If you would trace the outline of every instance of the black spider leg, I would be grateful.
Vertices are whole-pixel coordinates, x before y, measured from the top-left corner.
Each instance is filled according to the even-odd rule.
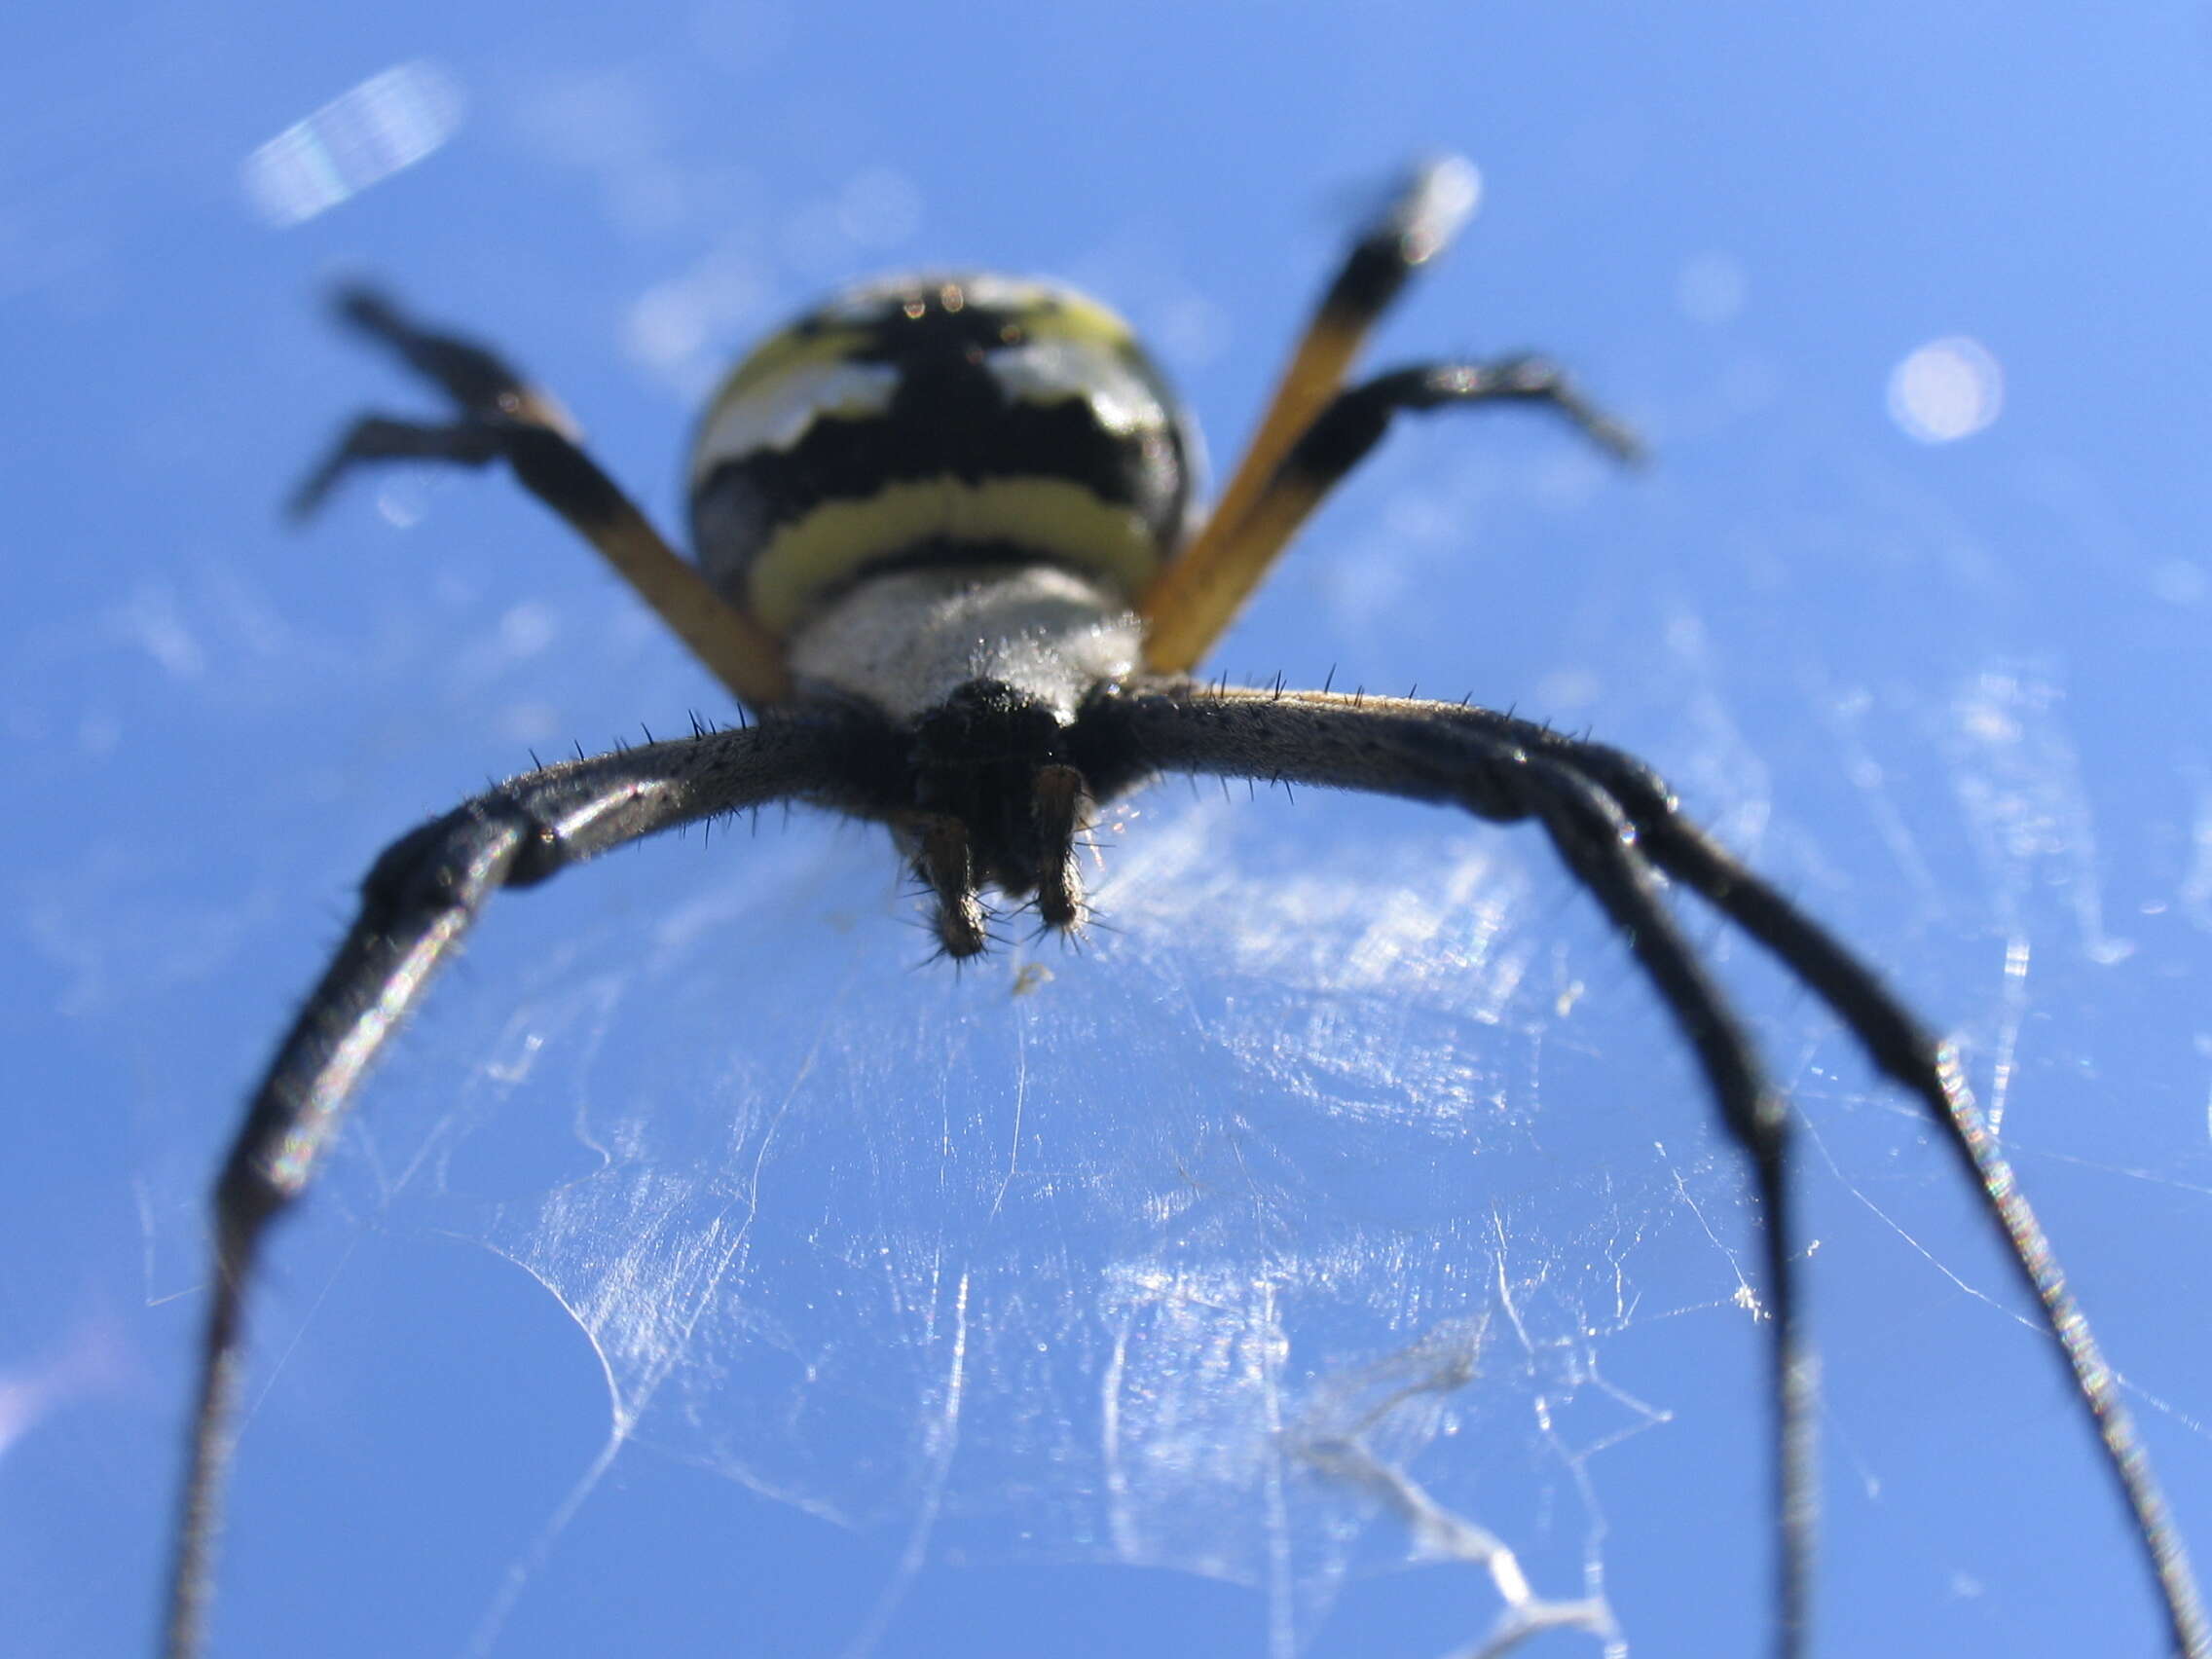
[[[1517,355],[1487,362],[1419,364],[1383,373],[1336,393],[1300,436],[1240,516],[1215,535],[1214,578],[1256,577],[1278,555],[1335,487],[1375,448],[1398,415],[1499,403],[1523,404],[1557,413],[1619,461],[1634,463],[1643,457],[1635,433],[1585,398],[1562,368],[1542,356]],[[1156,630],[1173,628],[1176,614],[1166,611],[1156,620]],[[1192,595],[1195,602],[1207,598],[1208,588],[1200,584]]]
[[[913,867],[932,893],[933,922],[943,954],[957,961],[978,956],[989,943],[988,922],[976,874],[971,832],[965,821],[951,814],[903,814],[902,825],[916,843]]]
[[[535,886],[577,862],[658,831],[780,799],[806,799],[863,817],[881,817],[881,797],[862,779],[896,775],[899,764],[888,728],[862,713],[825,704],[745,729],[719,731],[557,765],[519,776],[398,839],[379,857],[364,882],[360,913],[279,1047],[224,1163],[213,1194],[213,1282],[170,1589],[165,1651],[169,1659],[189,1659],[203,1650],[224,1479],[234,1447],[244,1354],[244,1305],[267,1228],[306,1187],[334,1138],[364,1075],[498,888]]]
[[[531,386],[524,376],[495,352],[469,342],[422,330],[381,293],[351,286],[334,296],[337,316],[399,356],[412,370],[440,388],[454,403],[457,419],[439,426],[372,413],[355,418],[327,457],[299,485],[286,504],[295,519],[313,515],[339,481],[357,466],[394,460],[434,460],[480,467],[520,449],[545,472],[545,461],[526,433],[546,432],[576,447],[576,424],[556,400]],[[570,516],[562,501],[575,491],[540,491],[526,481],[556,511]]]
[[[1302,782],[1456,804],[1492,820],[1540,819],[1570,869],[1607,911],[1699,1055],[1728,1129],[1750,1160],[1767,1219],[1764,1258],[1773,1305],[1780,1654],[1802,1652],[1817,1509],[1811,1414],[1815,1375],[1796,1326],[1794,1254],[1786,1198],[1788,1117],[1781,1101],[1762,1077],[1748,1037],[1667,911],[1652,871],[1675,875],[1754,938],[1829,1005],[1880,1069],[1924,1101],[1952,1139],[2055,1337],[2144,1542],[2175,1645],[2183,1659],[2212,1656],[2201,1595],[2123,1400],[2009,1164],[1978,1114],[1952,1048],[1925,1031],[1876,975],[1817,923],[1679,815],[1673,794],[1641,761],[1488,710],[1326,694],[1144,686],[1096,699],[1086,712],[1084,753],[1103,794],[1147,769]]]
[[[1286,486],[1299,481],[1318,495],[1335,486],[1382,436],[1392,416],[1402,411],[1427,411],[1454,404],[1522,402],[1552,409],[1618,461],[1634,463],[1644,459],[1643,445],[1632,429],[1590,401],[1562,367],[1547,357],[1523,352],[1486,361],[1418,364],[1381,374],[1339,392],[1285,458],[1278,479]]]
[[[1050,764],[1040,768],[1034,783],[1033,799],[1041,855],[1037,904],[1041,921],[1048,928],[1066,934],[1079,929],[1087,909],[1074,842],[1088,822],[1091,806],[1087,781],[1079,768],[1063,764]]]
[[[697,569],[678,555],[637,506],[580,446],[576,424],[554,397],[535,387],[498,355],[471,342],[425,330],[402,314],[389,300],[366,288],[351,288],[336,297],[340,317],[389,350],[447,395],[457,409],[454,421],[437,425],[370,413],[353,420],[324,461],[304,479],[288,504],[295,519],[313,514],[340,480],[355,468],[403,459],[480,466],[504,460],[526,490],[557,514],[599,552],[721,682],[755,709],[784,700],[792,689],[781,643],[709,586]]]
[[[1258,558],[1272,559],[1326,498],[1375,449],[1398,415],[1503,403],[1530,405],[1559,415],[1621,462],[1638,463],[1644,452],[1635,432],[1586,398],[1562,367],[1544,357],[1521,353],[1486,362],[1421,363],[1386,372],[1337,392],[1297,439],[1242,515],[1225,534],[1221,565],[1234,571]]]
[[[1868,967],[1829,933],[1679,813],[1671,791],[1646,765],[1618,751],[1544,733],[1540,745],[1571,744],[1579,760],[1629,811],[1652,862],[1713,903],[1820,995],[1851,1029],[1879,1070],[1925,1103],[2009,1245],[2011,1259],[2040,1307],[2074,1389],[2091,1415],[2106,1459],[2143,1543],[2178,1656],[2212,1659],[2212,1625],[2185,1543],[2109,1364],[1998,1139],[1992,1134],[1965,1078],[1955,1045],[1925,1029]]]

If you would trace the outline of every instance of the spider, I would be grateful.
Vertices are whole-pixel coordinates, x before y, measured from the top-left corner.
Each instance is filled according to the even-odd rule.
[[[1801,1325],[1789,1187],[1789,1116],[1744,1025],[1669,908],[1667,884],[1687,888],[1766,948],[1847,1026],[1877,1068],[1930,1110],[2037,1300],[2132,1517],[2177,1655],[2212,1659],[2212,1625],[2123,1401],[2003,1152],[1986,1129],[1953,1047],[1926,1030],[1859,957],[1681,815],[1668,786],[1632,756],[1507,715],[1443,702],[1202,683],[1188,678],[1312,510],[1404,414],[1513,401],[1552,411],[1618,459],[1637,459],[1637,440],[1540,356],[1422,364],[1350,381],[1354,355],[1406,282],[1449,241],[1475,203],[1474,169],[1449,158],[1420,167],[1353,243],[1298,342],[1250,444],[1208,515],[1192,512],[1198,434],[1121,318],[1069,287],[986,275],[918,274],[853,287],[765,341],[729,375],[704,416],[689,465],[693,564],[683,561],[585,452],[562,406],[484,348],[424,328],[373,291],[342,294],[340,315],[443,391],[456,411],[444,424],[363,415],[293,498],[303,515],[357,465],[400,459],[509,466],[522,485],[589,541],[756,718],[750,723],[528,771],[398,838],[366,875],[360,913],[272,1060],[214,1186],[213,1275],[166,1632],[168,1659],[203,1651],[222,1484],[234,1448],[247,1299],[270,1225],[305,1191],[371,1064],[499,888],[535,886],[579,861],[655,832],[789,800],[883,824],[926,890],[941,954],[965,960],[989,944],[983,890],[1031,903],[1045,927],[1071,934],[1087,915],[1074,848],[1097,805],[1169,772],[1324,786],[1452,805],[1495,822],[1532,821],[1620,935],[1691,1050],[1756,1193],[1770,1360],[1776,1652],[1789,1659],[1805,1650],[1815,1525],[1814,1364]]]

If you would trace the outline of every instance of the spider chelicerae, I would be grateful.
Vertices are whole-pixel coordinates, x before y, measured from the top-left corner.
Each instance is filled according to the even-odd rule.
[[[1443,702],[1201,683],[1188,678],[1304,522],[1401,414],[1512,401],[1550,410],[1623,461],[1637,442],[1542,357],[1426,364],[1349,381],[1358,349],[1409,277],[1446,243],[1475,203],[1473,168],[1449,160],[1424,166],[1355,241],[1299,342],[1254,437],[1210,513],[1192,512],[1197,433],[1121,318],[1065,286],[975,274],[923,274],[856,286],[767,340],[725,380],[704,418],[689,465],[694,565],[682,559],[583,450],[566,411],[486,349],[425,329],[366,289],[342,296],[342,316],[445,392],[456,411],[447,423],[361,417],[294,498],[304,514],[354,466],[398,459],[509,466],[525,487],[585,537],[756,717],[751,723],[529,771],[400,837],[368,872],[360,912],[257,1089],[213,1192],[214,1279],[166,1627],[168,1659],[203,1650],[222,1483],[234,1447],[247,1296],[270,1223],[305,1190],[368,1069],[498,889],[538,884],[575,863],[652,833],[787,800],[884,824],[926,890],[941,953],[972,958],[989,944],[985,891],[1032,903],[1045,927],[1072,933],[1086,918],[1075,847],[1096,806],[1165,773],[1318,785],[1457,806],[1493,822],[1532,821],[1613,924],[1691,1048],[1756,1193],[1771,1359],[1777,1652],[1804,1651],[1815,1540],[1814,1369],[1798,1310],[1787,1111],[1742,1023],[1672,913],[1665,886],[1684,886],[1755,940],[1834,1012],[1884,1074],[1929,1108],[2037,1298],[2139,1532],[2178,1655],[2212,1659],[2212,1636],[2194,1580],[2116,1384],[1949,1046],[1926,1030],[1859,958],[1680,814],[1668,786],[1629,755],[1507,715]]]

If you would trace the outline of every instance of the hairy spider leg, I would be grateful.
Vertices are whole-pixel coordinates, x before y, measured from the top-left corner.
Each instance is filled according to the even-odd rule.
[[[1951,1046],[1924,1029],[1871,969],[1804,912],[1680,815],[1673,792],[1647,766],[1621,752],[1485,709],[1367,696],[1179,686],[1138,689],[1095,707],[1115,731],[1109,745],[1139,755],[1148,769],[1301,783],[1456,804],[1493,822],[1538,819],[1571,873],[1602,905],[1699,1057],[1727,1131],[1751,1164],[1762,1212],[1764,1275],[1771,1300],[1780,1655],[1792,1659],[1805,1648],[1818,1507],[1816,1438],[1817,1367],[1802,1334],[1788,1171],[1788,1115],[1739,1019],[1664,904],[1657,876],[1675,876],[1761,944],[1840,1018],[1877,1069],[1922,1101],[1961,1161],[2026,1288],[2035,1296],[2074,1390],[2087,1412],[2145,1551],[2177,1656],[2212,1657],[2212,1627],[2183,1541],[2111,1369],[2000,1144],[1987,1128]]]
[[[306,478],[289,504],[294,517],[312,513],[346,473],[361,463],[417,458],[479,466],[503,458],[525,489],[569,523],[651,608],[714,676],[749,706],[764,709],[789,697],[792,685],[781,640],[717,593],[690,562],[678,555],[645,515],[580,446],[576,426],[556,399],[531,386],[497,354],[471,342],[422,329],[386,298],[366,288],[351,288],[337,296],[340,317],[397,353],[410,368],[441,388],[456,404],[460,419],[441,426],[371,414],[354,420],[324,461]]]
[[[281,1045],[257,1090],[219,1177],[214,1197],[215,1279],[204,1336],[166,1624],[166,1652],[179,1659],[203,1650],[224,1481],[233,1453],[244,1348],[244,1303],[266,1229],[304,1191],[332,1143],[362,1079],[499,888],[534,886],[574,864],[655,832],[781,799],[808,800],[861,817],[879,817],[885,805],[862,779],[883,775],[884,724],[870,716],[830,705],[737,730],[717,731],[545,768],[517,777],[402,836],[380,856],[363,884],[360,912]]]
[[[1454,804],[1493,822],[1538,821],[1570,872],[1604,908],[1698,1057],[1727,1132],[1751,1163],[1763,1225],[1759,1234],[1771,1329],[1771,1397],[1776,1403],[1774,1480],[1778,1626],[1776,1652],[1787,1659],[1802,1652],[1809,1606],[1818,1497],[1813,1411],[1817,1396],[1816,1368],[1803,1333],[1791,1258],[1797,1245],[1787,1180],[1789,1117],[1749,1035],[1662,900],[1658,878],[1623,804],[1567,753],[1531,750],[1529,723],[1478,710],[1402,700],[1193,688],[1132,695],[1114,708],[1135,748],[1158,769],[1300,783]]]

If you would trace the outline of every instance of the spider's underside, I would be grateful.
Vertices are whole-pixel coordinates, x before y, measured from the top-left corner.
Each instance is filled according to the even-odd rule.
[[[954,958],[986,948],[984,890],[1033,902],[1047,926],[1071,931],[1085,915],[1074,848],[1095,806],[1168,772],[1317,785],[1457,806],[1493,822],[1533,821],[1612,921],[1695,1051],[1727,1130],[1751,1165],[1758,1199],[1775,1400],[1776,1651],[1803,1652],[1814,1543],[1813,1365],[1797,1314],[1786,1109],[1739,1020],[1664,901],[1664,879],[1684,885],[1765,946],[1850,1028],[1874,1063],[1939,1122],[2046,1314],[2141,1536],[2178,1655],[2212,1659],[2212,1628],[2118,1389],[1949,1047],[1923,1028],[1857,956],[1679,814],[1668,787],[1630,756],[1486,709],[1420,701],[1199,684],[1187,676],[1317,501],[1368,453],[1397,412],[1507,399],[1549,406],[1625,459],[1634,442],[1539,358],[1415,367],[1346,385],[1356,349],[1408,276],[1445,242],[1472,203],[1472,169],[1449,162],[1425,169],[1356,244],[1303,340],[1252,444],[1204,524],[1190,528],[1196,436],[1120,320],[1068,289],[984,276],[914,276],[854,290],[768,341],[731,376],[704,422],[691,471],[696,566],[682,561],[586,455],[561,408],[485,350],[420,329],[374,294],[349,294],[344,314],[446,391],[458,415],[444,426],[365,416],[300,492],[304,510],[354,464],[409,457],[480,464],[498,460],[591,541],[757,718],[753,723],[543,768],[510,780],[394,842],[367,875],[360,914],[278,1051],[220,1176],[214,1202],[216,1275],[167,1628],[168,1659],[202,1651],[219,1503],[243,1359],[242,1308],[268,1223],[303,1191],[369,1066],[498,889],[526,886],[641,836],[783,800],[885,824],[931,893],[937,938]]]

